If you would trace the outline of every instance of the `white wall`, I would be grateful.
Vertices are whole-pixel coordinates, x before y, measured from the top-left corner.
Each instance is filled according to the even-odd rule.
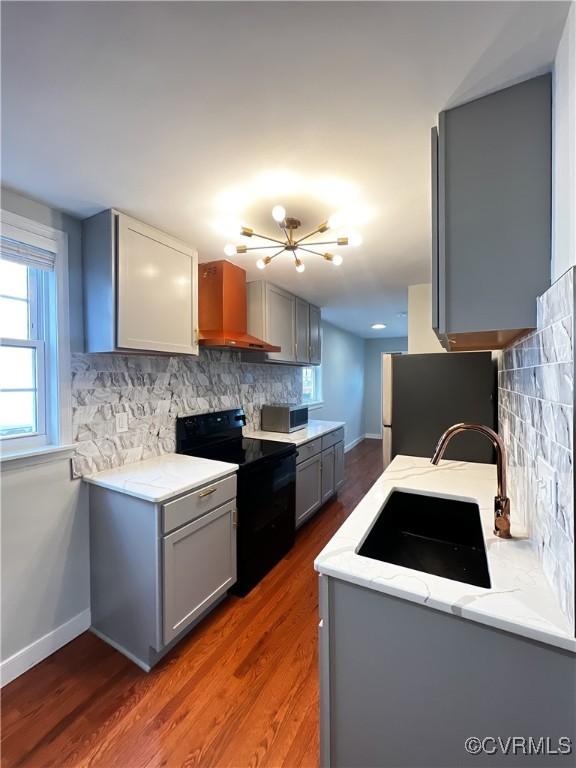
[[[408,348],[408,337],[399,337],[391,338],[368,339],[365,343],[364,390],[365,432],[367,436],[381,437],[382,411],[382,358],[383,354],[395,352],[406,352]]]
[[[42,659],[89,626],[89,543],[87,489],[81,482],[70,480],[70,459],[60,459],[53,462],[18,468],[2,466],[1,511],[1,655],[3,684]]]
[[[555,59],[553,81],[553,198],[552,221],[552,283],[570,267],[576,264],[576,5],[572,3]]]
[[[348,446],[362,439],[364,434],[364,339],[322,320],[322,386],[323,406],[310,412],[310,418],[340,421],[346,421],[346,445]]]
[[[445,351],[432,329],[432,284],[418,284],[409,286],[408,291],[408,352],[412,354],[441,352]]]
[[[89,547],[87,494],[80,481],[71,480],[70,460],[60,459],[53,462],[18,468],[12,463],[2,464],[1,489],[1,614],[0,655],[2,662],[2,681],[6,682],[89,626]],[[72,349],[79,350],[83,342],[81,275],[81,229],[79,221],[8,190],[2,190],[1,205],[7,210],[67,232],[70,275],[70,317]]]

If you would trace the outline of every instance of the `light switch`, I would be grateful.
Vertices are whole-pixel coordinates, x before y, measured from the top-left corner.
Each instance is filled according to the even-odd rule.
[[[125,412],[120,412],[115,415],[116,431],[119,433],[128,431],[128,414]]]

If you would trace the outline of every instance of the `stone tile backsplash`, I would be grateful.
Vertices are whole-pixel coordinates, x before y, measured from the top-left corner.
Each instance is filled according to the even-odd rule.
[[[301,367],[243,362],[238,351],[200,349],[200,356],[156,356],[105,354],[77,354],[73,356],[72,371],[73,438],[78,443],[72,463],[74,477],[175,451],[175,420],[177,416],[241,407],[245,409],[249,426],[258,429],[260,425],[260,409],[263,404],[275,402],[299,402],[302,394],[302,380]],[[116,427],[117,413],[127,413],[129,431],[119,433]]]
[[[569,270],[538,301],[538,318],[536,331],[501,353],[499,360],[499,420],[500,430],[508,450],[508,469],[512,514],[521,519],[535,545],[546,573],[563,611],[573,624],[575,619],[574,478],[574,270]]]

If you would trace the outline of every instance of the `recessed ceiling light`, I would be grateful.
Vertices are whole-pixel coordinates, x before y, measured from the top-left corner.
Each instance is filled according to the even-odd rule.
[[[380,323],[376,323],[371,325],[371,328],[375,330],[379,330],[384,329],[387,327],[386,324]]]

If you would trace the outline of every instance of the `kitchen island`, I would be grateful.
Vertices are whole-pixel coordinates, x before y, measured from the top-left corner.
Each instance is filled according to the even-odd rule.
[[[512,540],[499,540],[493,533],[493,506],[496,487],[495,466],[446,461],[434,468],[426,458],[397,457],[316,559],[315,568],[320,574],[321,734],[322,766],[420,766],[446,768],[464,765],[549,765],[541,755],[527,754],[519,741],[514,756],[508,737],[547,739],[542,749],[558,747],[560,738],[570,738],[576,746],[574,719],[576,711],[576,644],[574,629],[561,612],[530,541],[518,525],[512,508]],[[491,584],[489,590],[357,554],[390,495],[397,490],[472,501],[479,505]],[[502,739],[502,743],[485,741],[480,754],[467,753],[464,742],[470,737]],[[559,753],[550,758],[554,765],[573,764],[573,755]]]

